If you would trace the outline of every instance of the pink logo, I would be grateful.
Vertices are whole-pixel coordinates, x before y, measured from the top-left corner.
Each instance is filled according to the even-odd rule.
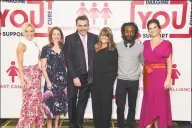
[[[92,3],[92,7],[89,12],[89,17],[93,19],[92,23],[93,21],[93,26],[96,22],[96,18],[100,18],[99,17],[98,13],[100,13],[98,9],[97,7],[96,9],[97,5],[94,1],[94,3]]]
[[[15,78],[14,80],[15,76],[18,76],[18,70],[16,66],[15,67],[15,62],[13,61],[11,61],[11,65],[7,71],[5,72],[9,73],[8,76],[11,76],[12,80],[12,83],[14,83],[14,82]]]
[[[179,71],[177,70],[177,66],[178,65],[174,64],[172,66],[172,72],[171,77],[172,81],[172,85],[175,85],[175,79],[179,79],[178,74],[180,76],[181,75]]]
[[[29,13],[24,9],[25,10],[19,9],[15,10],[11,9],[7,9],[0,11],[0,18],[1,22],[0,26],[3,27],[4,27],[8,26],[6,21],[9,20],[11,25],[17,28],[20,28],[24,22],[28,22],[33,23],[35,28],[42,28],[46,22],[45,21],[45,5],[43,0],[34,1],[30,0],[27,0],[27,4],[32,5],[36,5],[40,8],[38,10],[34,9],[31,9]],[[52,4],[53,0],[47,0],[48,10],[48,16],[47,18],[49,19],[48,23],[50,24],[50,18],[52,18],[52,13],[49,12],[52,10]],[[37,37],[47,37],[49,32],[51,28],[47,27],[48,31],[45,33],[35,33]],[[20,15],[23,19],[23,21],[21,23],[17,21],[15,17],[18,15]],[[38,13],[40,15],[37,15],[37,11]]]
[[[155,18],[154,19],[160,16],[162,16],[165,20],[162,26],[161,25],[162,29],[166,28],[171,25],[173,29],[175,29],[176,32],[179,29],[183,29],[186,24],[186,19],[188,3],[187,0],[178,1],[176,0],[170,0],[170,4],[168,5],[164,5],[173,9],[174,9],[174,5],[178,5],[182,8],[182,12],[179,13],[177,10],[174,10],[170,12],[168,12],[165,10],[158,11],[150,10],[150,8],[146,8],[147,10],[147,12],[137,11],[136,9],[139,5],[140,9],[142,5],[144,9],[145,7],[145,1],[143,0],[139,0],[141,1],[135,0],[137,1],[132,1],[131,3],[130,18],[132,22],[138,22],[140,21],[142,25],[142,29],[146,29],[146,25],[147,21],[151,18]],[[187,32],[185,33],[170,33],[169,36],[171,38],[189,38],[192,36],[191,31],[192,33],[192,27],[189,27]],[[135,16],[138,15],[140,19],[136,21]],[[178,18],[178,16],[179,15],[183,18]],[[179,21],[180,20],[182,21]]]
[[[107,19],[110,18],[110,14],[112,14],[111,10],[108,8],[108,3],[104,3],[104,7],[101,12],[102,16],[103,20],[104,18],[104,22],[105,26],[107,23]]]
[[[79,15],[79,16],[82,15],[87,15],[88,14],[88,10],[84,7],[85,5],[84,1],[83,3],[82,1],[81,6],[76,13]],[[80,14],[78,14],[78,13],[79,13]]]
[[[100,12],[99,9],[97,7],[97,3],[93,2],[92,4],[92,8],[88,11],[85,6],[85,3],[83,2],[82,1],[80,5],[82,6],[78,9],[77,13],[79,17],[81,15],[85,15],[90,16],[88,17],[92,19],[92,24],[95,25],[96,23],[96,19],[98,18],[102,18],[104,21],[104,25],[108,24],[107,23],[107,20],[112,17],[110,17],[110,13],[112,16],[112,13],[108,6],[108,3],[106,2],[105,1],[104,6],[102,10]]]

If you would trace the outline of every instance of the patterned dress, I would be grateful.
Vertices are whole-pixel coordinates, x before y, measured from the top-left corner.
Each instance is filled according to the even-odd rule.
[[[139,124],[139,128],[146,128],[147,125],[152,124],[155,119],[158,119],[158,128],[167,128],[167,127],[172,125],[171,105],[170,101],[170,97],[169,90],[165,90],[164,87],[164,83],[166,79],[167,75],[167,69],[165,68],[153,68],[151,73],[149,73],[148,78],[147,86],[144,86],[144,92],[142,104],[140,119]],[[150,40],[148,40],[144,42],[144,61],[145,65],[148,64],[155,64],[162,63],[166,64],[167,59],[172,51],[172,45],[168,40],[164,40],[158,45],[153,49],[152,49],[150,44]]]
[[[28,49],[24,52],[23,61],[23,70],[24,80],[25,84],[23,90],[23,99],[21,111],[19,120],[17,125],[16,128],[29,128],[34,124],[39,128],[43,128],[44,122],[44,117],[42,100],[41,83],[41,79],[42,73],[38,66],[38,62],[39,60],[38,58],[39,54],[39,50],[36,44],[32,41],[26,40],[28,39],[23,39],[21,42],[25,44],[27,48]]]
[[[64,59],[64,53],[62,50],[59,54],[55,52],[54,52],[48,45],[43,47],[41,55],[41,59],[43,58],[47,58],[47,70],[48,76],[52,84],[52,88],[50,91],[47,87],[47,83],[45,82],[43,98],[44,106],[44,111],[47,117],[47,119],[54,119],[56,114],[57,115],[66,114],[68,107],[67,100],[68,102],[67,93],[67,70]]]

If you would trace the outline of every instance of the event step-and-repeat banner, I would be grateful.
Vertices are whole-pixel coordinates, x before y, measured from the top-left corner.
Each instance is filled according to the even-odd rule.
[[[170,93],[171,97],[172,114],[173,120],[191,121],[191,43],[192,19],[191,2],[186,0],[166,0],[116,1],[54,1],[50,0],[46,1],[10,0],[1,0],[1,14],[0,12],[1,24],[1,83],[0,87],[1,91],[1,118],[19,118],[22,101],[22,90],[19,83],[16,53],[17,46],[22,37],[21,26],[24,22],[29,22],[35,25],[36,36],[35,40],[40,48],[49,43],[48,42],[48,32],[51,27],[57,26],[61,28],[65,36],[76,31],[75,19],[80,15],[84,14],[88,16],[90,21],[90,32],[98,34],[102,27],[107,26],[111,28],[114,35],[114,39],[116,43],[121,42],[121,27],[123,23],[132,21],[138,24],[139,30],[139,39],[142,41],[150,39],[147,29],[146,24],[149,19],[154,18],[159,19],[162,26],[162,31],[161,36],[165,39],[170,40],[173,46],[172,85],[173,83],[173,88]],[[136,119],[139,119],[142,99],[143,94],[142,75],[141,78],[137,103]],[[91,98],[90,97],[85,114],[85,118],[92,118]],[[113,102],[113,109],[112,118],[116,120],[116,111],[115,96]],[[126,103],[125,113],[127,114],[128,107]],[[42,77],[42,91],[44,84],[44,80]],[[116,86],[116,81],[114,84],[114,93]],[[63,118],[68,118],[67,116]]]

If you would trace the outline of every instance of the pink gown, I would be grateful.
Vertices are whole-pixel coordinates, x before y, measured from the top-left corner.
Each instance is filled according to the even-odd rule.
[[[147,125],[152,124],[155,119],[158,119],[158,128],[167,128],[167,127],[172,125],[172,117],[171,110],[170,97],[169,90],[165,90],[164,87],[164,83],[166,79],[167,75],[167,69],[165,68],[154,68],[152,74],[151,72],[148,76],[148,84],[146,92],[145,90],[144,92],[142,104],[141,111],[140,115],[139,128],[146,128]],[[152,50],[150,43],[150,40],[146,40],[144,43],[144,54],[143,52],[144,58],[144,64],[165,63],[166,65],[166,61],[172,51],[172,45],[168,40],[164,40]]]

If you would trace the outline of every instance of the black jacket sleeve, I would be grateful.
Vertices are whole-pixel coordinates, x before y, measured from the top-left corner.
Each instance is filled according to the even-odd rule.
[[[64,52],[67,66],[68,70],[69,73],[72,78],[73,79],[77,77],[77,75],[74,69],[74,68],[73,64],[74,66],[72,59],[72,42],[70,42],[68,35],[65,39]]]

